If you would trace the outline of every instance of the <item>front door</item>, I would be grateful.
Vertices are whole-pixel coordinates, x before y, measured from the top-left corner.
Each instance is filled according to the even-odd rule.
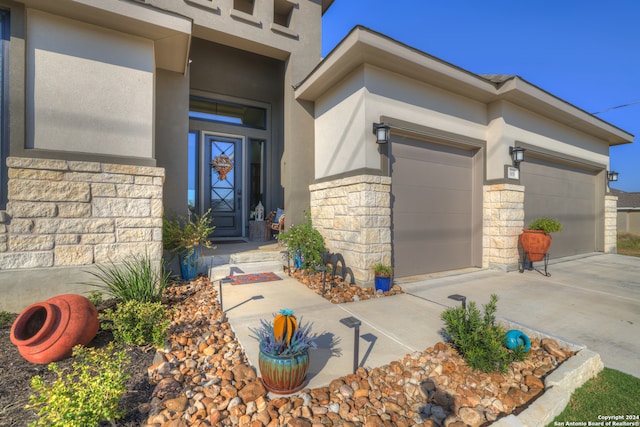
[[[243,235],[243,209],[242,154],[243,138],[241,137],[205,134],[204,141],[204,157],[207,161],[205,165],[205,174],[204,203],[205,211],[211,207],[215,227],[214,236],[221,237],[237,237]]]

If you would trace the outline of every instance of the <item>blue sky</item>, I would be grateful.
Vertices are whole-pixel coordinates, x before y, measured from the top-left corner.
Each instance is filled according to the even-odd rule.
[[[472,0],[336,0],[323,18],[323,57],[358,24],[364,26],[472,72],[480,74],[491,73],[514,74],[591,114],[629,103],[635,104],[597,114],[600,118],[634,135],[637,142],[611,148],[611,169],[620,173],[620,179],[611,187],[626,191],[640,191],[640,0],[499,0],[491,2]]]

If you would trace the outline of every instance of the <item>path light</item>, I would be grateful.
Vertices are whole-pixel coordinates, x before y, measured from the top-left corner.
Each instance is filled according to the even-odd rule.
[[[466,309],[466,296],[465,296],[458,294],[454,294],[449,296],[448,297],[448,298],[453,300],[461,302],[463,310],[464,309]]]
[[[373,123],[373,134],[376,135],[376,144],[387,144],[389,139],[389,133],[390,127],[382,123]]]
[[[224,278],[219,279],[219,297],[220,311],[224,311],[223,306],[222,288],[222,284],[225,283],[230,283],[234,280],[228,277],[224,277]]]
[[[356,372],[358,367],[359,351],[359,328],[361,324],[360,320],[354,317],[348,317],[340,320],[341,323],[350,328],[354,328],[354,352],[353,371],[354,375]]]
[[[608,181],[611,182],[618,181],[618,179],[619,173],[614,171],[608,171],[607,173]]]
[[[509,146],[509,152],[512,159],[515,167],[519,167],[519,163],[523,161],[524,161],[524,155],[525,149],[520,147],[513,147]]]

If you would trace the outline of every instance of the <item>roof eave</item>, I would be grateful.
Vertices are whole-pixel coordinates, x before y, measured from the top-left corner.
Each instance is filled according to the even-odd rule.
[[[607,142],[610,146],[631,143],[635,139],[633,135],[604,121],[541,89],[517,76],[510,76],[499,82],[493,82],[489,79],[470,72],[361,26],[356,26],[295,89],[296,99],[314,101],[329,90],[357,67],[367,64],[399,74],[421,82],[433,85],[483,103],[488,103],[504,100],[523,107],[568,126],[593,135]]]

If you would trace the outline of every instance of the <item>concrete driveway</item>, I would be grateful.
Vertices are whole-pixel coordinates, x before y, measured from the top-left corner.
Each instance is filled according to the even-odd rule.
[[[582,344],[600,354],[605,366],[640,377],[640,258],[611,254],[594,254],[590,256],[561,259],[549,265],[550,278],[535,271],[515,272],[507,273],[487,270],[402,284],[404,290],[417,298],[423,298],[438,304],[451,305],[448,295],[457,294],[466,295],[468,300],[483,304],[489,301],[490,294],[498,294],[498,316],[508,319],[577,344]]]
[[[498,295],[498,316],[572,343],[583,345],[599,354],[606,366],[640,377],[640,258],[609,254],[594,254],[571,259],[565,258],[549,264],[550,278],[535,271],[509,272],[490,270],[475,270],[422,278],[400,284],[406,294],[339,305],[331,304],[282,272],[280,281],[235,286],[223,285],[224,307],[231,324],[252,363],[257,366],[258,346],[249,329],[258,325],[260,319],[272,319],[272,314],[283,308],[292,308],[296,314],[313,323],[315,331],[319,333],[319,347],[312,355],[308,387],[327,386],[332,379],[352,372],[354,364],[354,332],[339,321],[350,316],[361,320],[357,366],[375,367],[400,359],[408,353],[423,350],[443,340],[440,334],[443,324],[439,315],[445,308],[459,304],[447,296],[460,293],[480,305],[488,302],[492,292]]]

